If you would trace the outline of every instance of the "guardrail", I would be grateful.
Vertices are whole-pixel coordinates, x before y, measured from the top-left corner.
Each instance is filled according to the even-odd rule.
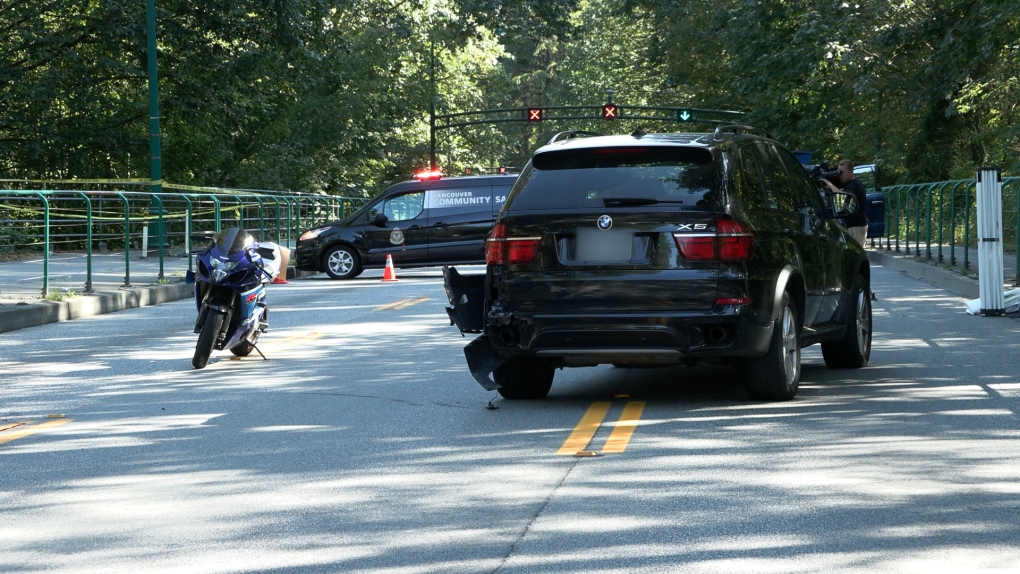
[[[117,190],[78,189],[0,189],[0,258],[42,252],[42,297],[49,295],[50,258],[56,251],[86,253],[85,293],[92,293],[92,250],[124,250],[124,286],[131,286],[131,253],[148,257],[150,242],[159,259],[159,281],[164,280],[164,258],[170,249],[180,249],[182,254],[191,254],[194,235],[204,232],[219,232],[223,227],[238,226],[249,230],[260,239],[275,241],[283,245],[292,245],[302,231],[322,223],[339,219],[357,209],[367,198],[289,194],[164,185],[164,188],[189,190],[185,192],[126,191],[132,187],[149,188],[150,182],[121,181],[116,183]],[[188,270],[193,270],[189,255]]]
[[[959,267],[965,275],[970,268],[970,250],[977,247],[976,179],[889,186],[885,188],[885,249]],[[1020,177],[1004,177],[1002,181],[1003,217],[1003,242],[1004,254],[1013,253],[1020,263]],[[963,262],[958,262],[956,246],[962,246]],[[1020,285],[1020,265],[1016,265],[1017,272],[1013,283]],[[944,252],[948,248],[948,260]]]

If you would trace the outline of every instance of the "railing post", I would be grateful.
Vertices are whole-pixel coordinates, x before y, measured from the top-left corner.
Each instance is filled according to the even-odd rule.
[[[900,212],[902,205],[902,195],[903,189],[897,189],[896,194],[896,225],[895,248],[895,252],[899,253],[901,252],[899,235],[900,231],[902,217]]]
[[[950,241],[949,245],[950,249],[950,266],[956,266],[957,259],[955,249],[956,242],[955,237],[955,231],[957,223],[956,208],[956,202],[955,195],[959,186],[967,183],[966,180],[959,180],[953,187],[951,191],[950,206]]]
[[[128,198],[121,192],[114,192],[124,203],[125,207],[124,216],[125,266],[125,275],[123,287],[131,287],[130,278],[130,204]]]
[[[905,219],[906,227],[904,235],[905,243],[904,253],[907,255],[911,255],[910,244],[910,228],[911,219],[910,212],[911,201],[910,196],[913,186],[907,186],[905,190],[906,199],[905,214]]]
[[[275,214],[275,222],[274,241],[279,244],[281,244],[281,235],[280,228],[282,224],[280,214],[281,211],[279,198],[274,195],[269,197],[273,201],[275,205],[274,216]]]
[[[283,197],[286,203],[287,209],[286,243],[289,247],[292,236],[293,222],[292,216],[294,212],[292,208],[292,198],[288,197]]]
[[[237,212],[238,227],[244,229],[244,201],[236,194],[232,196],[237,203],[238,203]]]
[[[191,252],[191,239],[192,227],[193,207],[191,199],[185,194],[181,194],[182,199],[185,201],[186,205],[185,228],[184,249],[188,262],[188,271],[193,273],[193,268]]]
[[[964,249],[964,261],[963,265],[964,273],[969,269],[969,241],[970,219],[970,189],[976,182],[970,182],[972,183],[965,188],[965,210]]]
[[[163,217],[163,203],[161,198],[157,195],[153,193],[151,201],[157,210],[157,217],[158,229],[157,236],[159,259],[159,272],[157,277],[158,281],[164,280],[164,252],[163,247],[165,231]]]
[[[918,185],[919,186],[914,186],[916,189],[914,204],[914,257],[921,257],[921,192],[922,186]]]
[[[43,275],[42,298],[48,297],[49,275],[50,232],[50,206],[48,200],[43,192],[34,192],[42,201],[44,209],[43,268]]]
[[[222,229],[221,212],[221,205],[219,199],[214,195],[210,194],[209,196],[213,203],[215,207],[214,216],[215,223],[214,224],[215,229],[215,233],[220,233]]]
[[[931,228],[932,218],[932,191],[937,183],[933,183],[926,189],[926,250],[926,260],[931,260],[932,258],[931,244],[932,232]]]
[[[265,234],[264,209],[263,204],[263,199],[256,195],[252,197],[258,202],[259,233],[258,236],[260,240],[264,240]]]
[[[84,293],[93,293],[92,272],[92,209],[91,200],[85,192],[80,191],[76,193],[85,200],[86,204],[86,279],[84,287]]]
[[[937,243],[938,245],[937,260],[938,264],[943,262],[943,217],[945,210],[944,199],[943,192],[945,188],[952,181],[946,181],[940,185],[938,193],[938,207],[939,213],[937,231]]]

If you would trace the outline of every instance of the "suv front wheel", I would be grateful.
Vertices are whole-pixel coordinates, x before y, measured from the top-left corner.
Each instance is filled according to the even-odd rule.
[[[872,339],[872,311],[870,299],[870,288],[865,275],[859,275],[856,282],[853,295],[851,299],[850,320],[847,325],[844,339],[837,341],[827,341],[820,344],[824,360],[827,366],[831,368],[861,368],[869,363]]]
[[[789,293],[783,293],[780,314],[774,326],[770,346],[765,355],[750,360],[746,366],[746,389],[750,398],[756,400],[790,400],[795,397],[798,389],[801,366],[801,351],[799,337],[799,325],[796,311]]]

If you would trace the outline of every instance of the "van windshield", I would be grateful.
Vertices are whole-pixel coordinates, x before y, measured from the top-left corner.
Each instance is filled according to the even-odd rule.
[[[614,206],[635,206],[665,204],[680,210],[701,210],[714,208],[720,201],[720,178],[709,151],[702,148],[670,147],[621,147],[548,152],[537,155],[521,174],[508,200],[514,210],[534,210]]]

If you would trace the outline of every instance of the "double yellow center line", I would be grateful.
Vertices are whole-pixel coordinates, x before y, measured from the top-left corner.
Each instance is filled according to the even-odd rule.
[[[556,455],[571,456],[594,456],[598,454],[611,454],[624,452],[635,430],[646,403],[642,401],[628,401],[624,408],[620,418],[615,424],[601,451],[586,450],[612,406],[612,402],[593,402],[574,429],[559,449]]]
[[[397,310],[406,308],[415,304],[423,302],[427,300],[427,298],[423,296],[411,299],[406,299],[389,304],[377,307],[374,309],[375,311],[388,310]]]
[[[38,424],[31,424],[28,422],[12,423],[0,425],[0,444],[2,444],[37,433],[44,430],[65,424],[71,421],[72,419],[60,417],[56,418],[58,415],[53,417],[53,420]]]

